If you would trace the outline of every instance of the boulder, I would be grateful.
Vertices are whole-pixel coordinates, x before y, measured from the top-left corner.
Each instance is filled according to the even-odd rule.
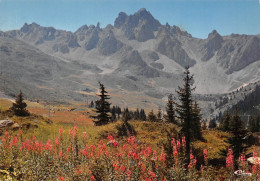
[[[17,123],[14,123],[12,126],[12,130],[17,130],[22,127]]]
[[[0,128],[12,126],[14,123],[12,120],[0,120]]]
[[[249,163],[255,165],[260,164],[260,157],[249,157],[247,160]]]

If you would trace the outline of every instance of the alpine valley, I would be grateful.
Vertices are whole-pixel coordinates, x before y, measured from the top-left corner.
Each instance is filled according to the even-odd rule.
[[[156,109],[159,107],[164,108],[169,93],[175,94],[175,89],[182,84],[183,74],[185,66],[191,66],[190,71],[194,76],[195,94],[205,117],[216,115],[227,107],[235,104],[255,89],[256,85],[260,85],[260,35],[243,35],[233,34],[226,36],[222,36],[214,29],[206,39],[199,39],[178,27],[167,23],[163,25],[157,20],[145,9],[141,9],[133,15],[120,12],[113,25],[109,24],[105,28],[101,28],[99,23],[95,25],[84,25],[75,32],[60,30],[50,27],[43,27],[35,23],[29,24],[25,23],[21,29],[4,32],[0,32],[0,62],[1,72],[0,76],[1,96],[15,96],[21,88],[27,99],[34,100],[38,99],[56,102],[88,101],[96,99],[95,95],[98,89],[98,81],[103,82],[111,96],[111,104],[132,108]],[[219,106],[224,97],[229,100]]]

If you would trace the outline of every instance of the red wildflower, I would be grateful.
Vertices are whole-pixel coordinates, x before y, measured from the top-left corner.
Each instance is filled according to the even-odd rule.
[[[185,147],[186,147],[186,141],[185,137],[182,137],[182,146]]]
[[[59,145],[59,138],[57,137],[55,141],[56,146]]]
[[[83,139],[85,140],[87,135],[86,132],[83,132]]]
[[[59,175],[59,180],[62,181],[64,180],[64,178],[60,176]]]
[[[150,171],[148,171],[149,176],[155,179],[156,178],[156,174],[154,172]]]
[[[165,163],[166,157],[166,153],[165,155],[163,147],[161,153],[160,157],[160,161],[164,163]]]
[[[96,180],[93,174],[91,177],[91,180],[95,181]]]
[[[135,141],[135,136],[132,136],[128,138],[128,142],[130,145],[134,145]]]
[[[233,160],[233,153],[232,149],[228,149],[228,152],[226,160],[226,167],[229,168],[233,168],[234,163]]]
[[[194,157],[192,153],[190,153],[190,162],[188,166],[188,168],[194,168],[192,167],[196,166],[197,161],[195,157]]]
[[[113,140],[113,136],[109,135],[107,136],[109,137],[107,137],[109,141],[112,141]]]
[[[17,146],[18,142],[18,138],[15,136],[14,135],[11,145],[13,146]]]
[[[121,164],[120,169],[122,172],[126,170],[124,169],[126,169],[124,165],[122,165]]]
[[[63,133],[63,129],[61,128],[60,127],[59,131],[60,137]]]
[[[9,133],[6,131],[5,133],[5,137],[8,138],[9,137]]]

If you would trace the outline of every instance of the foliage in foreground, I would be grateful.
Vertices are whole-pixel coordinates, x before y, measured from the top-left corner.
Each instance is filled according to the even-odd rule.
[[[206,148],[204,151],[204,164],[199,166],[197,160],[191,151],[190,156],[190,163],[184,166],[185,144],[185,137],[179,140],[175,139],[171,140],[172,154],[172,165],[166,166],[166,154],[163,148],[159,151],[151,148],[149,145],[143,144],[138,142],[134,136],[130,137],[125,141],[118,142],[109,134],[107,143],[100,141],[96,144],[86,144],[86,139],[87,135],[84,131],[81,136],[76,127],[69,130],[68,137],[61,128],[59,134],[53,143],[50,139],[45,143],[40,142],[34,137],[31,139],[23,139],[23,132],[11,137],[7,131],[1,138],[2,143],[0,147],[0,179],[27,180],[212,180],[216,179],[223,180],[234,180],[234,159],[231,148],[229,151],[226,159],[227,167],[222,174],[216,175],[212,174],[212,169],[208,164],[208,154]],[[239,161],[239,165],[242,170],[252,172],[252,177],[242,177],[237,179],[244,180],[257,180],[260,173],[259,164],[251,168],[245,160],[245,156],[241,155]],[[255,158],[257,156],[254,152]]]

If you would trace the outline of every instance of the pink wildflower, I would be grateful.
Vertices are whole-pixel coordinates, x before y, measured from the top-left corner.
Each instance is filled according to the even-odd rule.
[[[233,160],[233,153],[232,149],[228,149],[228,152],[226,160],[226,167],[229,168],[233,168],[234,163]]]
[[[160,157],[160,161],[163,163],[165,163],[166,159],[166,154],[164,152],[163,147],[161,153]]]
[[[86,140],[87,133],[85,132],[83,132],[83,139]]]
[[[91,177],[91,180],[94,181],[96,180],[93,174]]]
[[[182,146],[185,147],[186,145],[186,141],[185,137],[182,137]]]
[[[109,137],[107,137],[109,141],[113,141],[113,136],[109,135],[107,136]]]

